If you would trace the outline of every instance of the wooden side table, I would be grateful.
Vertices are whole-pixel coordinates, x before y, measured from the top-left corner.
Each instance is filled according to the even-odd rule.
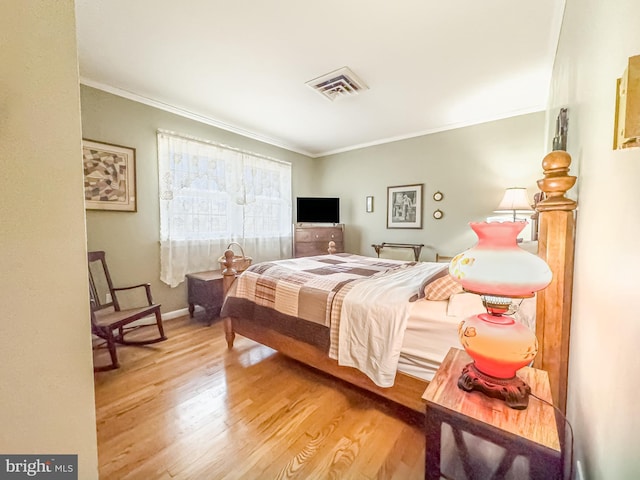
[[[426,450],[425,479],[459,478],[524,478],[550,480],[562,478],[562,453],[555,416],[554,408],[534,397],[530,398],[528,408],[524,410],[511,409],[500,400],[490,398],[478,392],[465,392],[456,385],[462,368],[472,360],[463,350],[452,348],[424,393],[423,398],[426,402]],[[548,376],[545,371],[526,367],[518,371],[518,376],[530,385],[533,394],[547,401],[552,402]]]
[[[209,326],[217,316],[219,316],[224,298],[223,283],[223,277],[220,269],[213,271],[201,272],[186,275],[187,281],[189,311],[190,317],[194,318],[195,305],[202,306],[205,310],[205,317]]]

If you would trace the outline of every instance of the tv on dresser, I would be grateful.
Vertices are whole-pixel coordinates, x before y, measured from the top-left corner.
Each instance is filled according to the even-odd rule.
[[[296,197],[296,223],[325,223],[338,224],[340,221],[340,200],[336,197]]]

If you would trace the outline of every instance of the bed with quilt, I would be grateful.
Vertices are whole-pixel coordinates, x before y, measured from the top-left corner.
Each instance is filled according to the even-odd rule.
[[[462,318],[485,311],[478,296],[463,292],[447,275],[447,264],[406,262],[349,255],[333,255],[257,264],[238,276],[233,269],[233,250],[225,251],[226,268],[222,273],[226,296],[222,314],[228,347],[232,348],[236,333],[268,346],[294,359],[420,412],[425,413],[421,395],[450,346],[458,346],[457,327]],[[535,329],[539,347],[533,366],[548,372],[554,404],[563,412],[566,408],[571,310],[576,202],[565,195],[577,179],[569,174],[571,157],[564,151],[553,151],[542,159],[543,178],[537,182],[543,194],[535,206],[538,236],[537,253],[551,267],[552,279],[549,286],[521,304],[519,312],[520,320]]]
[[[464,317],[485,311],[479,296],[463,292],[448,274],[448,263],[410,262],[346,254],[330,254],[260,263],[252,266],[238,276],[227,294],[222,312],[232,345],[234,332],[247,336],[301,361],[326,371],[329,364],[333,375],[337,371],[346,372],[346,380],[390,398],[411,408],[422,411],[421,395],[450,348],[459,345],[457,326]],[[534,321],[534,312],[522,308],[520,317],[527,323]]]

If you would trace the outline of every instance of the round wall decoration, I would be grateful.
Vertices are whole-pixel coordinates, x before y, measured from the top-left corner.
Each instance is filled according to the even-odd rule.
[[[443,218],[444,214],[441,210],[438,209],[433,212],[433,217],[438,220],[442,218]]]
[[[436,201],[440,201],[442,200],[444,196],[442,192],[438,191],[436,191],[433,195],[433,199]]]

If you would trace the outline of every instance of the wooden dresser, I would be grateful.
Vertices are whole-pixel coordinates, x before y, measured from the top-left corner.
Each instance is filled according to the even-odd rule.
[[[329,241],[335,241],[336,253],[344,253],[344,224],[338,224],[325,226],[294,224],[294,255],[296,258],[310,256],[327,254]]]

